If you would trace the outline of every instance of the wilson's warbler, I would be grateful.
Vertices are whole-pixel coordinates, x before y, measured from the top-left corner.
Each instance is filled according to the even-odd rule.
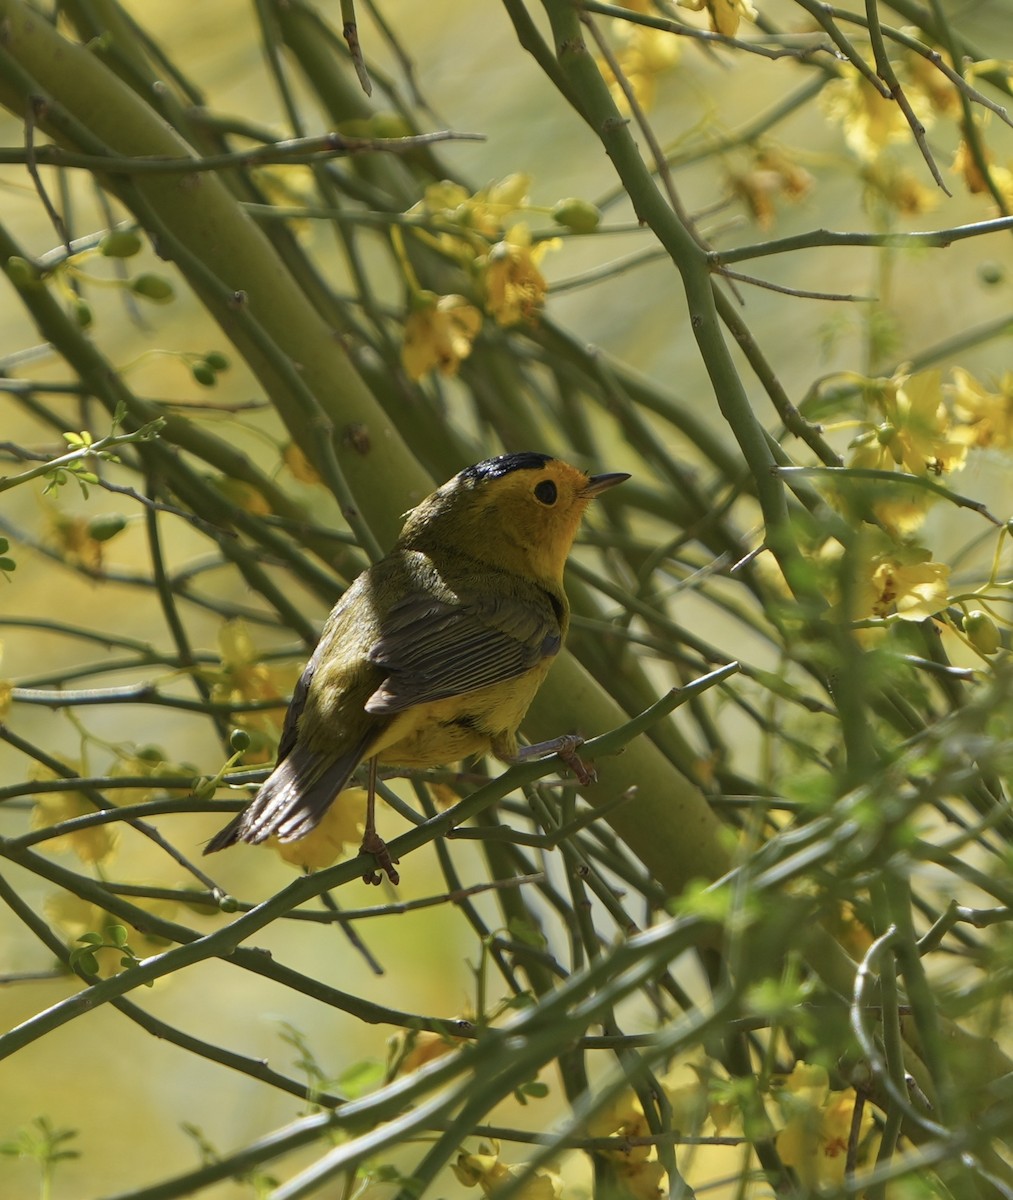
[[[276,766],[253,801],[209,842],[206,854],[242,841],[258,844],[274,834],[282,841],[294,841],[311,832],[362,760],[371,760],[364,845],[395,884],[399,877],[373,824],[376,762],[408,767],[434,766],[489,752],[508,762],[518,757],[516,730],[565,637],[570,613],[562,582],[563,568],[588,501],[630,476],[620,473],[591,476],[544,453],[501,454],[463,470],[410,512],[394,549],[355,580],[331,612],[314,653],[295,688],[283,729]],[[371,871],[364,878],[379,883],[380,876]],[[547,753],[558,743],[533,748]]]

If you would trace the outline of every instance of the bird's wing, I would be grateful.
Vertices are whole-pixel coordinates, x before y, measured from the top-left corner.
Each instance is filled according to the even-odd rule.
[[[380,636],[370,651],[369,660],[384,672],[385,680],[364,705],[371,714],[393,714],[416,705],[466,693],[525,674],[542,660],[557,653],[562,642],[557,602],[547,593],[530,599],[507,596],[445,599],[412,595],[393,606],[383,621]]]

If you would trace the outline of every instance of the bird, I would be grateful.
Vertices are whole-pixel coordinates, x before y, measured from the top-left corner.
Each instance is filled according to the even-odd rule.
[[[242,842],[258,844],[275,835],[282,842],[298,841],[312,831],[362,762],[370,765],[362,853],[373,854],[378,870],[366,869],[366,882],[400,881],[392,859],[375,826],[375,782],[378,763],[411,768],[443,765],[489,752],[506,763],[541,754],[572,751],[580,739],[564,738],[519,749],[516,731],[564,640],[570,620],[562,572],[589,501],[630,477],[626,472],[591,475],[549,454],[526,451],[501,454],[465,468],[408,512],[393,549],[356,578],[331,610],[316,648],[295,687],[283,725],[276,765],[249,804],[205,845],[205,855]]]

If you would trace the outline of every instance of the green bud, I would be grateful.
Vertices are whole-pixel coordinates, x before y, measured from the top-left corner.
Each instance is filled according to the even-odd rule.
[[[126,527],[127,521],[123,515],[115,513],[97,515],[89,521],[87,528],[88,535],[97,542],[104,542],[110,540],[121,532]]]
[[[246,730],[239,728],[231,730],[230,739],[230,743],[231,747],[234,752],[243,752],[249,749],[251,743],[251,739],[249,734]]]
[[[172,284],[164,277],[151,273],[143,273],[133,278],[130,282],[130,289],[133,293],[154,303],[164,304],[173,301],[175,293]]]
[[[981,283],[987,286],[994,286],[1005,281],[1005,271],[1003,267],[1000,263],[993,261],[987,261],[980,264],[978,270],[978,276]]]
[[[191,364],[191,372],[196,382],[202,386],[207,387],[214,387],[217,381],[217,377],[214,371],[204,359]]]
[[[214,350],[209,352],[204,356],[204,360],[210,369],[217,373],[227,370],[230,366],[230,360],[225,354],[219,351]]]
[[[234,913],[239,911],[239,902],[233,897],[229,895],[221,896],[218,907],[222,913]]]
[[[568,198],[559,201],[552,209],[552,219],[558,224],[578,234],[588,234],[594,232],[600,224],[602,214],[596,206],[579,198]]]
[[[19,288],[27,288],[36,286],[39,281],[39,275],[35,267],[25,258],[18,256],[12,256],[7,259],[6,270],[7,274],[13,284]]]
[[[120,229],[108,232],[101,240],[99,244],[99,250],[103,256],[122,259],[129,258],[139,253],[142,248],[142,240],[139,234],[133,230]]]
[[[81,297],[75,299],[72,311],[77,325],[82,329],[86,329],[90,327],[93,321],[93,314],[90,304]]]
[[[995,654],[999,648],[1001,643],[999,630],[993,619],[986,613],[980,610],[974,610],[967,615],[964,621],[964,631],[972,645],[983,654],[988,655]]]

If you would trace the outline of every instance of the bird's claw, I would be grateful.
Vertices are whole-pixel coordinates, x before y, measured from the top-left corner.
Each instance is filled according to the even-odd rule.
[[[570,734],[560,738],[557,753],[559,757],[574,774],[581,786],[589,786],[597,781],[597,775],[593,767],[586,765],[576,752],[585,740],[578,734]]]
[[[397,885],[400,880],[399,874],[394,865],[398,860],[392,859],[385,841],[374,831],[369,831],[364,837],[360,849],[360,853],[371,854],[376,861],[376,869],[367,869],[363,875],[363,881],[372,885],[381,885],[384,873],[393,885]]]

